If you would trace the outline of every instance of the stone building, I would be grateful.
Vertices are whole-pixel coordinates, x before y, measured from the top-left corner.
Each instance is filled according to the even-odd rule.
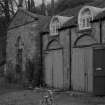
[[[76,7],[65,12],[63,12],[58,15],[51,17],[47,17],[34,14],[30,13],[25,10],[20,8],[13,19],[9,27],[7,37],[7,45],[6,49],[7,59],[7,71],[12,70],[16,73],[14,74],[19,74],[18,76],[21,76],[21,72],[25,72],[27,69],[27,61],[31,61],[35,67],[34,68],[30,68],[30,70],[33,69],[34,71],[38,71],[40,75],[38,77],[42,79],[44,84],[48,87],[53,88],[68,90],[78,91],[91,93],[97,95],[105,95],[105,46],[104,42],[105,40],[104,29],[105,21],[104,23],[105,17],[105,8],[100,6],[100,7],[93,5],[81,5],[77,7]],[[19,72],[20,73],[18,73],[17,69],[18,67]]]
[[[0,19],[0,77],[2,77],[4,73],[4,66],[6,62],[6,28],[7,26],[4,16],[1,16]]]
[[[19,9],[13,18],[10,25],[8,29],[7,37],[6,52],[6,71],[13,71],[16,78],[22,78],[22,75],[20,74],[25,74],[23,73],[27,70],[25,69],[29,69],[29,73],[30,71],[32,76],[33,75],[33,71],[30,70],[33,69],[34,69],[35,73],[36,71],[40,72],[41,68],[41,50],[40,36],[40,32],[44,25],[49,19],[44,16],[34,14],[27,11],[21,8],[19,8]],[[28,66],[30,66],[31,67],[27,67],[27,62],[28,64],[29,62]]]
[[[53,28],[53,31],[57,34],[53,34],[51,29],[50,31],[50,24],[49,26],[49,30],[46,30],[46,32],[42,33],[43,49],[43,62],[44,80],[46,84],[50,87],[69,90],[85,92],[88,92],[97,95],[105,95],[105,56],[104,35],[104,14],[105,8],[101,8],[93,6],[88,5],[86,6],[79,6],[70,10],[68,14],[66,11],[67,15],[64,13],[59,15],[67,16],[71,17],[63,26],[59,27],[59,29],[56,28],[56,32]]]
[[[49,33],[44,33],[42,40],[43,42],[43,67],[44,75],[45,79],[44,77],[46,83],[49,87],[62,88],[62,89],[64,88],[68,88],[69,86],[69,74],[67,74],[67,70],[69,72],[70,67],[69,64],[70,63],[69,58],[70,57],[68,51],[69,53],[69,37],[70,36],[66,35],[68,31],[64,33],[61,35],[58,31],[58,29],[62,27],[69,19],[74,18],[72,17],[57,16],[53,16],[49,24],[49,31],[50,29]],[[63,73],[63,69],[65,69],[65,77],[64,77]],[[66,66],[63,65],[63,60],[65,60],[65,64]],[[62,54],[65,56],[64,58],[62,55]],[[65,82],[64,81],[65,78]],[[63,49],[65,50],[62,50]]]

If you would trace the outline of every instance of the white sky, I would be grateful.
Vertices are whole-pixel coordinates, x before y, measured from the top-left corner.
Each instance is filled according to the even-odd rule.
[[[37,6],[41,4],[42,2],[42,0],[33,0],[35,1],[35,5],[37,5]],[[45,0],[46,4],[51,2],[51,0]],[[53,0],[56,1],[58,0]],[[15,0],[17,1],[19,0]],[[28,1],[29,0],[27,0],[27,1]]]
[[[38,5],[42,3],[42,0],[35,0],[36,5]],[[52,1],[50,0],[44,0],[48,3]],[[56,1],[57,0],[55,0],[55,1]]]

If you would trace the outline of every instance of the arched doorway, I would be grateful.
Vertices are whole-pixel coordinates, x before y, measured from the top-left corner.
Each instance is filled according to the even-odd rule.
[[[52,40],[54,41],[49,42],[46,50],[44,56],[44,68],[45,66],[44,71],[45,83],[46,83],[48,87],[62,89],[63,87],[63,71],[64,73],[63,68],[63,50],[60,44],[57,40]]]
[[[79,37],[78,37],[75,42],[74,44],[74,48],[72,50],[72,67],[71,78],[72,86],[73,90],[77,91],[92,92],[93,90],[93,50],[91,46],[92,46],[92,45],[97,43],[97,39],[96,41],[95,38],[89,35],[83,35]]]

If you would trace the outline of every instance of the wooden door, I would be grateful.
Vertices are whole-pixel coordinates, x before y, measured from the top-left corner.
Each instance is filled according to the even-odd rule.
[[[44,75],[45,79],[45,83],[46,83],[48,87],[52,87],[53,85],[53,76],[51,75],[53,75],[52,71],[53,73],[53,68],[52,57],[52,53],[50,52],[46,52],[45,55],[45,59],[44,63],[45,67]]]
[[[54,79],[53,77],[54,81],[53,84],[54,82],[54,87],[57,88],[63,88],[63,61],[62,54],[62,50],[58,50],[56,51],[55,51],[51,54],[53,54],[52,58],[53,56],[52,60],[53,58],[53,73]]]
[[[72,55],[73,53],[72,58],[72,69],[71,76],[72,86],[73,90],[80,91],[85,91],[85,84],[84,86],[85,81],[85,77],[84,73],[85,75],[84,62],[84,49],[75,48],[74,47],[73,51]]]
[[[97,95],[105,95],[105,49],[94,49],[93,57],[95,58],[93,58],[94,64],[93,62],[94,66],[94,87],[93,85],[94,89],[94,94]]]
[[[62,50],[50,50],[52,51],[48,51],[45,57],[45,80],[46,84],[50,87],[59,88],[63,88],[63,61]]]
[[[72,89],[77,91],[92,92],[93,90],[93,70],[92,72],[93,68],[93,63],[92,58],[93,60],[92,56],[93,58],[93,52],[91,51],[94,51],[90,48],[73,48],[72,53],[72,68],[71,75]]]

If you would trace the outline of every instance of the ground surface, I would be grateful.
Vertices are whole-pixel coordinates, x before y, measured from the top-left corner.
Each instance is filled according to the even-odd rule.
[[[43,98],[41,97],[47,94],[46,91],[34,90],[22,90],[20,91],[11,92],[5,93],[0,95],[0,105],[41,105],[39,104],[41,99]],[[70,95],[70,93],[68,92],[64,92],[62,93],[56,93],[55,95],[55,99],[56,105],[105,105],[105,97],[95,97],[91,96],[77,95]]]

